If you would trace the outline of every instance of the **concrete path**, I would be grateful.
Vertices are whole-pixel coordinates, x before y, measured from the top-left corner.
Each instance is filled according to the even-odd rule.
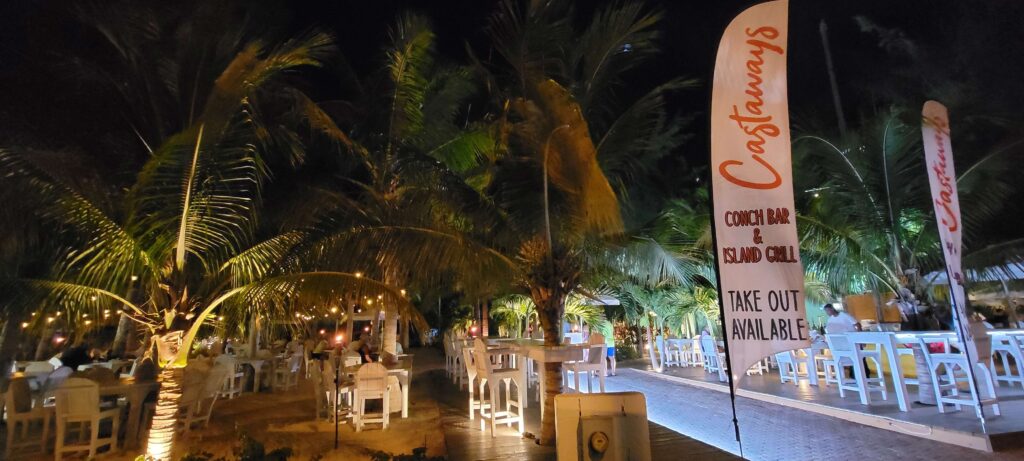
[[[865,426],[839,419],[739,397],[736,402],[743,443],[743,455],[750,460],[839,460],[854,459],[919,461],[965,460],[1024,460],[1024,450],[998,453],[987,453]],[[739,450],[735,440],[728,394],[693,387],[619,366],[618,375],[607,379],[607,391],[641,391],[647,396],[649,420],[693,438],[737,454]]]

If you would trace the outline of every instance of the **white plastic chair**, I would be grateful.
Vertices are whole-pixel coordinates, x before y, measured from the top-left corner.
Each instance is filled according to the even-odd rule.
[[[28,363],[25,367],[24,373],[28,374],[45,373],[49,373],[55,370],[54,365],[49,362],[34,361]]]
[[[477,370],[477,376],[480,380],[479,388],[480,400],[481,431],[485,430],[485,422],[490,421],[491,435],[495,437],[495,424],[505,424],[510,427],[513,423],[518,424],[518,430],[521,435],[524,430],[524,422],[523,413],[526,390],[523,372],[516,368],[497,368],[492,360],[486,344],[482,339],[476,338],[474,345],[474,360]],[[501,383],[505,384],[505,411],[497,411],[501,406]],[[512,383],[516,388],[516,399],[512,398]]]
[[[993,336],[991,350],[992,357],[990,361],[991,370],[997,385],[999,381],[1005,381],[1012,387],[1014,383],[1019,383],[1024,388],[1024,352],[1022,346],[1024,342],[1024,335],[1017,335],[1010,334],[1004,335]],[[995,361],[997,355],[1000,356],[1003,374],[1000,374]],[[1013,363],[1010,362],[1011,357]]]
[[[381,363],[368,363],[362,365],[356,374],[355,383],[353,408],[354,422],[356,432],[360,432],[365,423],[381,423],[383,429],[387,429],[390,418],[390,388],[387,369]],[[382,414],[378,417],[370,417],[366,411],[366,401],[382,399]]]
[[[274,374],[272,386],[274,390],[282,389],[287,390],[298,386],[298,379],[302,364],[302,358],[301,354],[294,354],[274,369]]]
[[[607,368],[607,363],[605,359],[607,352],[607,347],[602,336],[599,343],[591,336],[591,344],[586,359],[587,360],[571,362],[568,366],[574,377],[574,388],[576,392],[582,392],[580,378],[581,373],[587,377],[588,393],[593,393],[593,376],[595,372],[598,378],[600,394],[605,392],[605,376]]]
[[[7,435],[5,453],[5,459],[12,459],[12,450],[27,447],[38,446],[39,451],[44,453],[49,434],[50,423],[53,413],[53,407],[44,407],[41,402],[32,398],[29,382],[26,378],[13,378],[9,383],[7,391],[4,397],[7,419]],[[38,440],[30,436],[31,428],[36,422],[40,423],[40,434]]]
[[[799,366],[800,362],[793,351],[783,351],[775,354],[775,358],[778,365],[781,383],[792,382],[797,386],[801,380],[808,381],[808,377],[806,372],[801,372]]]
[[[191,431],[194,425],[195,418],[198,413],[200,402],[202,400],[208,374],[208,370],[199,370],[186,368],[183,372],[184,374],[181,395],[180,399],[178,403],[179,411],[177,419],[177,432],[187,433]]]
[[[879,350],[867,351],[860,349],[847,335],[837,334],[827,334],[826,339],[833,357],[830,362],[834,365],[825,365],[834,367],[837,378],[840,396],[845,398],[845,391],[852,391],[860,393],[860,402],[865,405],[870,404],[872,392],[879,392],[882,396],[883,400],[887,400],[887,391],[885,382],[881,375],[881,355]],[[865,359],[873,361],[880,375],[875,378],[868,378],[864,363]],[[851,367],[854,371],[854,377],[852,381],[846,378],[845,367]]]
[[[65,452],[87,451],[89,458],[95,457],[100,448],[106,446],[112,451],[116,449],[119,430],[120,408],[101,410],[98,384],[85,378],[69,378],[55,391],[56,405],[56,433],[55,456],[57,461],[62,460]],[[103,422],[109,420],[112,427],[109,437],[100,438],[100,427]],[[77,432],[80,443],[69,444],[67,439],[70,432]],[[89,441],[85,442],[86,429],[88,428]]]
[[[998,399],[995,393],[993,376],[987,368],[986,363],[991,361],[991,357],[979,357],[979,361],[975,365],[975,377],[985,393],[984,397],[980,394],[978,385],[968,377],[966,371],[970,365],[965,354],[959,353],[931,353],[928,347],[928,343],[922,338],[918,338],[930,373],[938,407],[940,413],[946,413],[945,404],[952,404],[958,412],[963,405],[974,406],[977,417],[982,418],[981,405],[991,408],[996,416],[1001,414]],[[961,383],[967,383],[967,393],[961,389]]]

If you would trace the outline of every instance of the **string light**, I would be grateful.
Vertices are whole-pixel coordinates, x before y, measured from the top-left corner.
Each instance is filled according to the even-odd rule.
[[[336,313],[338,312],[338,308],[336,307],[331,307],[330,310],[331,313]]]
[[[363,275],[363,273],[361,272],[356,272],[355,275],[356,278],[361,278]]]

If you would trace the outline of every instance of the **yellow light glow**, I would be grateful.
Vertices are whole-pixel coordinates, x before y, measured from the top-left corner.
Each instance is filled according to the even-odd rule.
[[[343,339],[343,335],[340,335],[340,334],[335,337],[335,342],[337,343],[341,343]]]
[[[406,295],[406,291],[405,289],[401,289],[400,292],[402,296]]]
[[[224,316],[218,316],[217,319],[218,321],[222,321],[224,320]]]
[[[371,305],[373,304],[373,300],[372,299],[368,299],[366,302],[367,305]]]
[[[93,322],[91,320],[87,320],[83,323],[85,323],[85,325],[89,325]]]
[[[84,313],[82,314],[83,318],[88,318],[89,314],[88,316],[88,313]]]
[[[361,278],[363,274],[361,273],[363,272],[356,272],[355,275],[356,278]]]
[[[140,278],[136,275],[132,275],[131,277],[131,281],[136,281]]]
[[[319,329],[319,334],[323,335],[327,332],[326,331],[325,329],[321,329],[320,331]]]
[[[47,323],[51,323],[56,319],[53,317],[48,317],[47,319]]]
[[[96,301],[97,300],[97,296],[94,295],[90,297],[91,302],[92,301]]]
[[[336,307],[331,307],[330,312],[332,313],[336,313],[338,312],[338,308]]]
[[[29,325],[29,323],[27,322],[22,322],[21,327],[24,329],[28,327]]]

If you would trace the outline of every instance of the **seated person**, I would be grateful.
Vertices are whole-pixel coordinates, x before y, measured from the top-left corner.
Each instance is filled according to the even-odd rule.
[[[358,353],[361,357],[364,363],[370,363],[374,361],[370,355],[371,350],[369,346],[362,338],[360,335],[358,338],[350,343],[347,348],[348,351]]]

